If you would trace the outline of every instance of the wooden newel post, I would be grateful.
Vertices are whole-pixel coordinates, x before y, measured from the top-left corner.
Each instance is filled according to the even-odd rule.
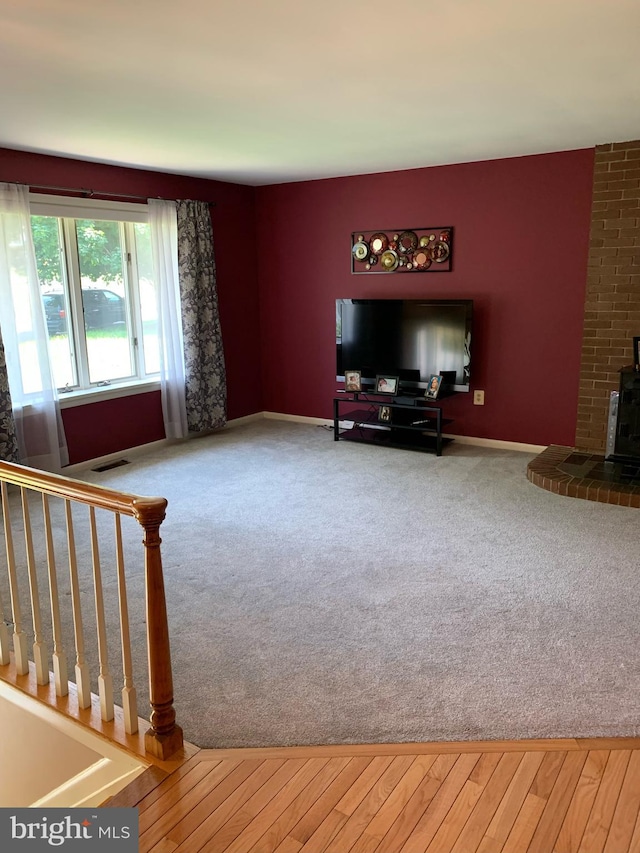
[[[165,517],[167,502],[165,498],[138,499],[134,503],[135,517],[144,530],[147,637],[151,715],[150,720],[151,726],[145,734],[145,750],[158,758],[166,759],[183,746],[183,730],[175,722],[175,711],[173,707],[173,687],[167,614],[160,546],[161,540],[159,533],[160,526]]]

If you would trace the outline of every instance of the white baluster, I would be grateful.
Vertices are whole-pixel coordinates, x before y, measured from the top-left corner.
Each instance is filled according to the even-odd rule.
[[[3,520],[7,561],[9,577],[9,585],[13,625],[14,623],[13,641],[16,671],[18,675],[26,675],[29,671],[29,665],[27,649],[27,638],[22,628],[22,622],[15,559],[7,483],[3,481],[0,484],[0,492],[2,500]]]
[[[10,643],[8,629],[5,620],[4,608],[0,597],[0,666],[8,665],[10,661]]]
[[[66,654],[63,648],[57,577],[49,504],[47,495],[42,494],[43,513],[46,547],[53,634],[53,667],[56,692],[57,696],[66,696],[68,692],[68,675]]]
[[[116,557],[119,605],[121,629],[122,659],[123,664],[124,684],[122,692],[122,697],[125,725],[125,731],[129,734],[135,734],[138,730],[137,695],[133,680],[129,623],[121,529],[120,515],[115,512]]]
[[[0,595],[0,666],[7,666],[10,662],[10,643],[9,634],[5,618],[5,613],[2,598]]]
[[[32,619],[34,635],[33,652],[37,682],[40,686],[49,683],[48,651],[46,643],[43,639],[39,590],[33,544],[33,539],[28,501],[28,494],[26,488],[21,488],[21,494],[25,541],[27,564],[31,602]]]
[[[103,720],[108,721],[112,720],[114,716],[113,681],[109,668],[106,626],[100,564],[99,549],[94,507],[89,507],[90,517],[91,541],[94,586],[99,663],[98,690],[100,699],[101,715]]]
[[[76,653],[76,660],[75,669],[79,708],[89,708],[91,704],[90,674],[88,666],[85,660],[83,629],[76,554],[71,505],[70,500],[65,500],[65,509],[68,545],[72,603]]]

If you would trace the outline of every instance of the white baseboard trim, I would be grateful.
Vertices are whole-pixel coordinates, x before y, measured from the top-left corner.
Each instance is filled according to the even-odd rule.
[[[154,450],[177,442],[168,440],[167,438],[121,450],[113,453],[72,464],[63,468],[61,473],[65,476],[77,473],[126,458],[129,459],[144,455]]]
[[[198,436],[190,436],[184,439],[177,439],[173,440],[163,439],[125,449],[109,454],[87,460],[67,466],[60,472],[65,476],[77,473],[126,458],[135,458],[169,445],[191,440]],[[261,420],[265,416],[262,411],[228,421],[222,429],[230,428],[254,421]]]
[[[171,444],[192,440],[188,438],[180,440],[173,440],[163,439],[91,459],[65,467],[62,472],[65,475],[71,475],[125,458],[129,459],[138,457]],[[333,427],[333,419],[294,415],[274,412],[263,411],[229,420],[223,429],[227,429],[264,419],[268,419],[313,425]],[[546,446],[467,436],[448,434],[442,434],[446,437],[453,439],[460,443],[490,448],[529,453],[539,453],[546,449]]]
[[[266,411],[262,413],[263,418],[292,422],[302,423],[323,426],[333,426],[333,419],[328,419],[313,417],[285,414]]]
[[[263,412],[259,412],[233,419],[228,421],[224,428],[224,429],[241,425],[259,420],[264,419],[265,413]]]
[[[539,453],[547,449],[547,445],[537,445],[493,439],[489,439],[477,437],[448,434],[443,433],[444,437],[451,438],[462,444],[466,444],[489,448],[530,453]]]
[[[454,439],[460,443],[490,448],[531,453],[539,453],[546,449],[546,446],[477,437],[448,434],[443,433],[444,437]],[[270,412],[262,412],[263,418],[285,421],[312,424],[333,427],[333,419],[327,419]]]

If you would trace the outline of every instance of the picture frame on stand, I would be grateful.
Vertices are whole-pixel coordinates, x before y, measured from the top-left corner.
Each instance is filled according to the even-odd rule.
[[[398,395],[399,377],[386,375],[377,375],[375,385],[375,394],[383,394],[393,396]]]
[[[429,382],[425,394],[425,398],[429,400],[436,400],[438,396],[442,382],[443,377],[439,375],[432,374],[429,378]]]
[[[345,370],[345,391],[350,392],[360,392],[362,389],[362,382],[361,371],[357,370]]]

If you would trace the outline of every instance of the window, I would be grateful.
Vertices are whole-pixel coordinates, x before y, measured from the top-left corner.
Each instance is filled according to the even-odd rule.
[[[158,322],[156,298],[152,269],[150,233],[144,205],[128,205],[80,199],[56,199],[44,196],[31,203],[31,219],[38,274],[49,342],[49,352],[55,384],[63,392],[148,379],[159,373]]]

